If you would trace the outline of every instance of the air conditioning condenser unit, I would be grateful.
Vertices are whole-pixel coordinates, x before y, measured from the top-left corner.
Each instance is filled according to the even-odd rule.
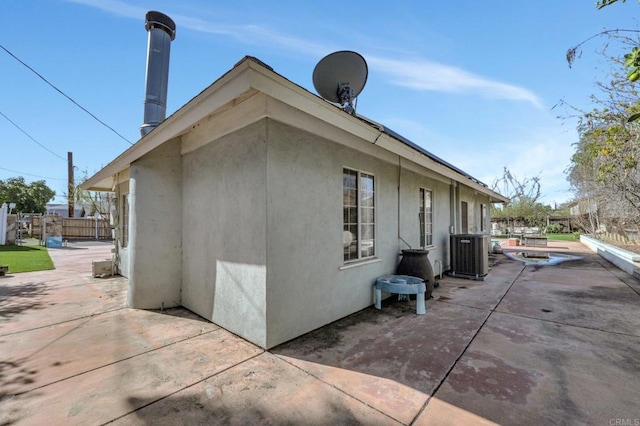
[[[488,268],[489,236],[481,234],[455,234],[450,236],[451,264],[449,275],[482,280],[488,273]]]

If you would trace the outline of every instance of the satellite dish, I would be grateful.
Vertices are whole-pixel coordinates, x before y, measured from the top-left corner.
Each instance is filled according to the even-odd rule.
[[[368,74],[368,67],[364,58],[358,53],[351,51],[339,51],[328,55],[318,62],[313,72],[313,83],[316,90],[320,96],[331,102],[340,104],[344,110],[351,114],[355,114],[354,100],[361,92],[365,86]]]

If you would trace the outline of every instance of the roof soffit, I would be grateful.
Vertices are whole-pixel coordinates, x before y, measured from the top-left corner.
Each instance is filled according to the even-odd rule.
[[[107,179],[128,167],[131,163],[162,144],[189,131],[194,124],[226,105],[232,107],[234,101],[239,102],[255,93],[250,84],[250,61],[243,61],[224,75],[163,121],[154,129],[117,157],[97,173],[81,184],[81,188],[87,190],[91,189],[98,190]]]

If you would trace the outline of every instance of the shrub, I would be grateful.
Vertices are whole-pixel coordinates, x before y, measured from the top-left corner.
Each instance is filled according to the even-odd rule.
[[[554,233],[552,234],[560,233],[564,230],[564,226],[561,224],[554,224],[546,227],[545,232],[546,233]]]

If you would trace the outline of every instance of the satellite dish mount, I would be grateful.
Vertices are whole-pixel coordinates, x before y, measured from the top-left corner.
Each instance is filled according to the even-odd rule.
[[[338,83],[338,95],[340,99],[340,103],[345,111],[351,114],[355,115],[355,109],[354,102],[355,98],[354,91],[351,87],[350,83],[349,82],[345,83]]]
[[[313,72],[313,83],[319,95],[330,102],[339,104],[343,109],[350,114],[355,115],[355,99],[361,92],[365,86],[368,74],[368,68],[365,60],[360,54],[350,51],[337,51],[323,58],[316,66]]]

